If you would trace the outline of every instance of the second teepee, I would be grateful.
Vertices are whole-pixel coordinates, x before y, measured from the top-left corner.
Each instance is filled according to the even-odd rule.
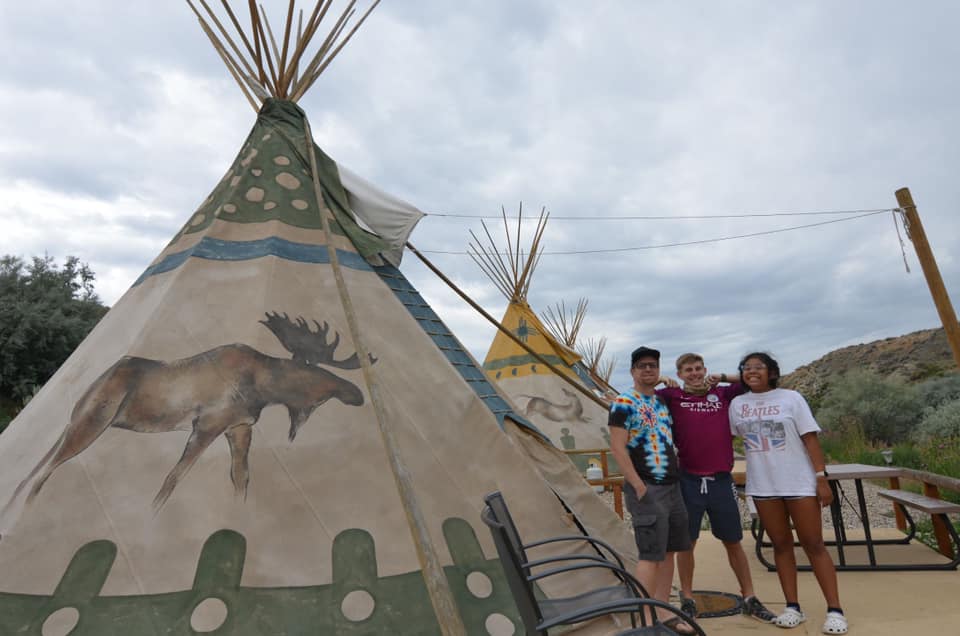
[[[471,255],[509,302],[500,324],[514,335],[513,339],[498,330],[482,365],[485,371],[520,409],[520,413],[536,425],[558,448],[565,450],[608,448],[607,407],[600,397],[606,389],[594,381],[576,350],[560,341],[533,311],[527,300],[531,279],[539,261],[541,240],[550,214],[541,211],[528,251],[524,253],[520,248],[522,221],[522,207],[515,236],[511,235],[505,212],[506,243],[500,250],[487,231],[488,247],[484,246],[476,236],[470,246]],[[572,455],[574,461],[582,471],[589,460],[586,456]],[[575,315],[570,326],[579,326],[580,318]]]

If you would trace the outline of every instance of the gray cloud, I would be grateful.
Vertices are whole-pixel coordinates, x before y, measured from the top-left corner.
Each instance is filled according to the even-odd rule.
[[[324,150],[351,169],[428,212],[487,214],[546,206],[555,216],[679,215],[894,207],[894,189],[911,186],[948,288],[960,280],[955,217],[960,185],[952,173],[960,158],[960,80],[952,67],[960,52],[953,28],[960,15],[955,3],[817,2],[784,5],[749,1],[718,4],[544,1],[522,2],[384,3],[301,103]],[[27,4],[0,22],[0,33],[10,54],[0,74],[0,253],[78,255],[98,271],[100,292],[109,303],[121,295],[227,170],[254,117],[184,4],[38,1]],[[605,335],[621,361],[640,343],[661,347],[667,361],[687,350],[702,351],[712,369],[730,369],[747,349],[771,350],[788,370],[840,346],[933,326],[939,322],[909,243],[907,276],[889,214],[794,232],[667,249],[543,257],[529,297],[536,310],[585,295],[591,302],[582,337]],[[826,216],[697,221],[550,221],[545,238],[546,251],[597,250],[702,240],[817,222]],[[410,255],[402,268],[478,358],[483,359],[494,332]],[[463,251],[480,221],[427,216],[412,237],[420,249]],[[499,318],[506,304],[468,257],[436,254],[436,263]],[[287,3],[264,3],[277,29]],[[629,380],[623,363],[614,377],[621,386]]]

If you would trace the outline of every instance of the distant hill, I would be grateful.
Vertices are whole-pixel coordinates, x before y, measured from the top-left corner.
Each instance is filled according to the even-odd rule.
[[[822,396],[831,379],[854,369],[869,370],[883,376],[895,375],[911,382],[916,382],[948,372],[956,368],[943,327],[914,332],[904,335],[846,347],[834,351],[784,376],[781,385],[801,392],[810,400],[815,400]]]

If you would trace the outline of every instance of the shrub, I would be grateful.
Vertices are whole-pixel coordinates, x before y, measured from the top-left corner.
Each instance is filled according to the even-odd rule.
[[[893,458],[892,462],[894,465],[908,468],[923,469],[924,461],[920,450],[912,444],[894,446],[893,451]]]
[[[4,399],[0,395],[0,433],[2,433],[16,415],[17,411],[13,402],[9,400]]]
[[[925,410],[923,418],[915,433],[915,438],[920,441],[935,439],[960,438],[960,399],[955,399],[941,403],[938,407]]]
[[[892,444],[907,440],[916,425],[917,416],[923,406],[918,402],[916,388],[894,377],[885,378],[871,372],[852,370],[835,381],[825,395],[817,414],[818,421],[823,428],[846,435],[860,431],[865,440],[874,444]]]
[[[872,446],[865,440],[862,430],[855,426],[839,431],[825,431],[819,435],[821,447],[828,461],[836,463],[873,463],[871,462],[863,462],[859,458],[873,451]],[[879,451],[876,451],[879,459]]]
[[[960,374],[956,373],[951,374],[927,380],[917,386],[917,398],[922,405],[926,408],[936,408],[942,404],[953,400],[960,399]]]
[[[930,438],[919,446],[919,453],[922,459],[920,468],[930,472],[955,478],[960,478],[960,436],[946,438]]]

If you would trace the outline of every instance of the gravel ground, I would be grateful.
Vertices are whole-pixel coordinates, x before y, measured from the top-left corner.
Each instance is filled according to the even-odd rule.
[[[896,528],[892,505],[888,500],[880,498],[875,491],[889,486],[874,485],[868,481],[863,482],[866,503],[870,521],[871,528]],[[855,487],[852,482],[843,482],[840,494],[842,505],[844,524],[847,529],[858,529],[863,527],[859,516],[859,507]],[[740,499],[741,516],[745,529],[750,527],[750,514],[744,501]],[[825,528],[832,528],[832,523],[830,513],[826,510],[823,516],[823,524]],[[613,508],[613,492],[604,492],[601,497]],[[629,512],[624,509],[625,522],[629,524],[630,520]]]

